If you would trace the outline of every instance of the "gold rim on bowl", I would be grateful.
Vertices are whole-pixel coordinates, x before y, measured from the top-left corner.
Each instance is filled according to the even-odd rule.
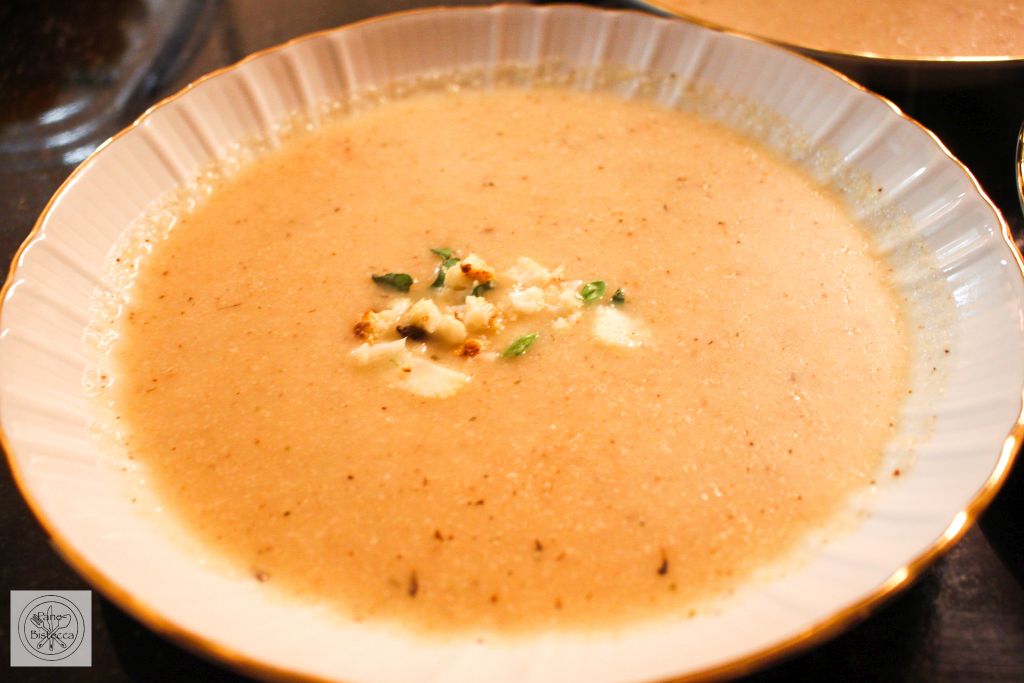
[[[1022,123],[1018,137],[1016,146],[1015,167],[1015,173],[1019,204],[1024,214],[1024,123]]]

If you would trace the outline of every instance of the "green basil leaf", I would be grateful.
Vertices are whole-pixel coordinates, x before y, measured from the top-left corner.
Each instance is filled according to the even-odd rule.
[[[438,288],[443,286],[447,272],[451,267],[458,263],[460,259],[453,255],[453,251],[449,248],[445,247],[432,248],[430,251],[441,258],[441,263],[438,267],[437,273],[435,279],[430,286],[433,288]]]
[[[494,284],[493,280],[483,283],[479,284],[474,287],[472,291],[472,296],[482,296],[486,292],[494,288]]]
[[[408,292],[413,283],[413,279],[409,274],[391,272],[381,275],[372,274],[372,280],[379,285],[392,288],[402,292]]]
[[[538,333],[531,333],[520,337],[513,342],[502,354],[503,357],[509,358],[523,355],[534,343],[538,337]]]
[[[621,288],[615,291],[611,298],[612,302],[616,304],[623,304],[625,301],[625,294]]]
[[[604,296],[606,289],[606,283],[603,281],[593,281],[583,285],[580,290],[580,295],[584,303],[591,303],[600,299]]]

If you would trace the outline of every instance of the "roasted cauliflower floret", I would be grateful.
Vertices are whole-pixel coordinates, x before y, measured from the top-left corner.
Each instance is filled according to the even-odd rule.
[[[460,311],[460,317],[468,332],[482,332],[494,327],[497,321],[498,313],[494,305],[482,297],[468,296]]]
[[[475,283],[488,283],[495,279],[495,271],[478,256],[474,254],[470,254],[448,269],[444,282],[445,287],[457,290],[469,289]]]
[[[436,304],[430,299],[420,299],[406,311],[401,317],[398,324],[398,332],[403,336],[418,338],[435,332],[443,317]]]
[[[466,340],[455,351],[456,355],[467,357],[474,357],[480,354],[484,347],[483,341],[471,338]]]
[[[466,328],[462,321],[458,320],[454,315],[446,314],[442,317],[433,335],[439,340],[451,344],[462,344],[466,337]]]
[[[367,309],[354,326],[353,330],[356,336],[371,343],[386,337],[396,326],[401,316],[412,305],[408,298],[399,298],[394,300],[388,308],[378,311]]]

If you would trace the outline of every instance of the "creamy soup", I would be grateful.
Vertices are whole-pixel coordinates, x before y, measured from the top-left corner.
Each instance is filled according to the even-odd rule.
[[[859,2],[808,2],[804,0],[666,0],[656,5],[733,29],[797,45],[830,51],[875,53],[884,56],[931,57],[976,56],[1019,56],[1024,54],[1024,6],[1021,2],[997,0],[866,0]]]
[[[602,626],[688,610],[703,598],[728,594],[759,569],[786,556],[873,480],[906,394],[909,352],[900,300],[866,235],[834,194],[774,153],[716,124],[691,115],[606,95],[513,89],[415,95],[338,118],[253,162],[221,185],[145,256],[118,327],[112,398],[130,456],[142,464],[157,493],[193,534],[269,588],[334,605],[344,614],[444,632]]]

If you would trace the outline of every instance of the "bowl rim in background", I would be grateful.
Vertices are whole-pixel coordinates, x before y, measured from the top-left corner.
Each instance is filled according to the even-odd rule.
[[[819,59],[839,58],[855,62],[898,66],[960,66],[964,68],[981,67],[1003,67],[1024,66],[1024,52],[1014,55],[946,55],[924,55],[886,54],[864,50],[836,50],[808,44],[788,41],[733,27],[713,21],[694,13],[677,8],[674,0],[633,0],[638,6],[645,7],[664,16],[674,17],[718,32],[751,39],[807,54]]]

